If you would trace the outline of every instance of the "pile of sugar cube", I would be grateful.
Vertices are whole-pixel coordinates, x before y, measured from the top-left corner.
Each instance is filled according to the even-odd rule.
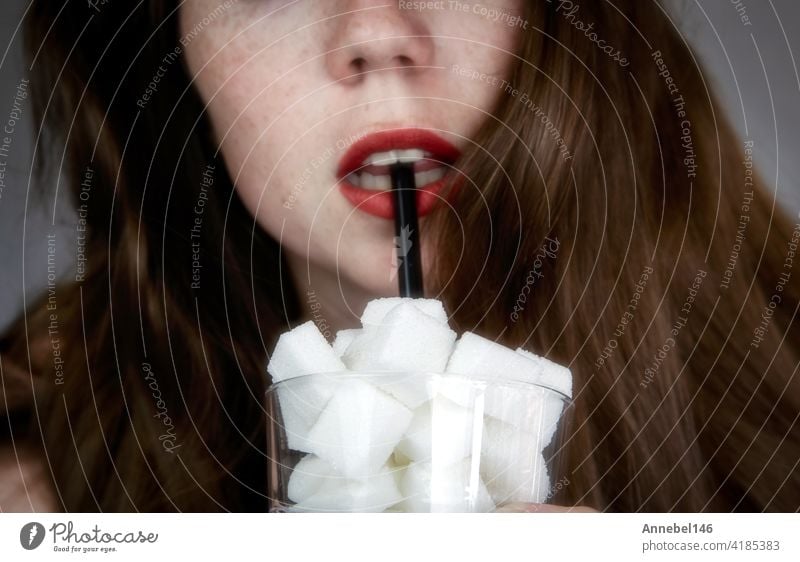
[[[487,512],[506,502],[545,502],[552,486],[543,453],[552,440],[566,399],[572,396],[572,376],[568,369],[522,349],[514,350],[467,331],[459,338],[448,325],[448,318],[440,300],[397,298],[379,298],[368,303],[361,318],[362,328],[338,331],[331,346],[311,320],[280,336],[267,368],[273,380],[288,449],[306,454],[294,467],[288,481],[288,497],[297,511],[330,511]]]

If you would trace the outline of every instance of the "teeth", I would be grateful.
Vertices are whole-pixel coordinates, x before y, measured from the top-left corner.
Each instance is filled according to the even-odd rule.
[[[389,175],[374,175],[364,172],[359,173],[351,173],[344,180],[352,185],[368,189],[373,189],[378,191],[391,189],[391,179]],[[415,184],[418,188],[423,187],[440,179],[445,176],[447,170],[443,167],[438,167],[427,171],[415,173]]]
[[[390,165],[396,162],[415,162],[432,156],[432,154],[421,149],[398,149],[384,152],[377,152],[370,155],[363,163],[363,165]]]
[[[415,184],[420,187],[424,186],[440,179],[445,175],[445,170],[443,167],[439,167],[423,172],[415,173]]]
[[[361,183],[361,187],[375,189],[391,189],[391,178],[387,175],[374,175],[363,172],[360,175]]]

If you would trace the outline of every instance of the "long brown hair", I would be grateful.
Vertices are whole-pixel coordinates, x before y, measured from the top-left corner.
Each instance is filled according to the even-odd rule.
[[[656,3],[628,2],[525,2],[526,29],[500,100],[458,165],[468,180],[449,210],[430,216],[425,235],[437,236],[436,271],[428,293],[444,298],[455,326],[540,352],[571,367],[574,375],[577,422],[567,444],[571,465],[557,499],[607,510],[797,510],[800,496],[800,449],[795,428],[800,407],[796,315],[799,286],[790,256],[800,230],[781,213],[747,165],[749,146],[733,134],[691,51]],[[82,274],[27,312],[1,345],[4,357],[30,370],[35,390],[28,430],[32,441],[40,442],[62,505],[66,510],[259,510],[265,508],[264,361],[276,336],[301,314],[297,292],[284,277],[278,244],[258,228],[239,201],[210,136],[204,107],[180,62],[170,62],[149,103],[137,105],[143,87],[178,44],[175,2],[110,3],[94,14],[83,3],[35,1],[28,12],[26,26],[37,115],[44,131],[35,163],[43,170],[66,150],[64,174],[88,230]],[[194,206],[203,200],[203,223],[193,238]],[[53,327],[59,340],[59,371],[53,361]],[[202,256],[202,270],[192,267],[196,251]]]

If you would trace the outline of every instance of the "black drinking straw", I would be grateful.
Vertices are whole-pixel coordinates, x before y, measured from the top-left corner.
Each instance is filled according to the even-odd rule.
[[[401,297],[420,298],[424,296],[420,253],[420,249],[416,203],[416,190],[413,163],[398,162],[391,166],[392,191],[395,215],[395,227],[398,264],[399,293]]]

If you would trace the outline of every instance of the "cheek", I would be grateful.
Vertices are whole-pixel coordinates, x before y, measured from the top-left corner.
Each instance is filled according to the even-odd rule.
[[[304,178],[296,172],[305,166],[298,156],[298,151],[291,148],[316,117],[303,107],[291,108],[297,100],[297,93],[309,89],[302,82],[302,73],[295,73],[279,79],[282,70],[270,62],[281,59],[278,53],[251,58],[249,53],[233,45],[218,51],[210,51],[210,45],[198,45],[198,49],[187,51],[187,61],[191,69],[201,69],[195,79],[195,85],[201,98],[207,103],[207,112],[215,139],[239,195],[246,207],[273,236],[279,237],[282,222],[296,223],[302,213],[297,203],[298,193],[312,178]]]
[[[452,107],[458,113],[471,116],[470,121],[485,119],[496,103],[504,94],[504,87],[517,60],[515,53],[524,33],[533,33],[530,29],[526,31],[518,27],[509,26],[480,17],[471,15],[462,19],[462,25],[458,28],[453,28],[448,35],[459,39],[442,39],[438,47],[442,57],[447,91],[451,94],[450,99],[455,102]],[[475,128],[474,124],[467,133],[473,132]]]

